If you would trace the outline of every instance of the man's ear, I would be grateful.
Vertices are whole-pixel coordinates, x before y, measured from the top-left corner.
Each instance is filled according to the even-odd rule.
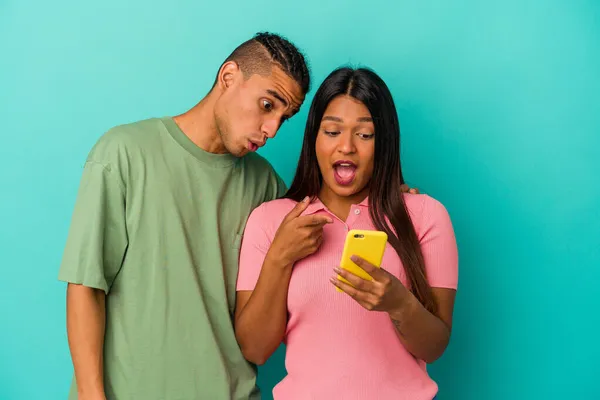
[[[219,71],[218,78],[218,85],[220,89],[224,91],[233,86],[241,74],[241,71],[238,64],[234,61],[228,61],[222,65]]]

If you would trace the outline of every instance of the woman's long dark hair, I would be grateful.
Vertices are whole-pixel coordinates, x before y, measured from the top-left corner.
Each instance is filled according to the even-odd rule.
[[[402,261],[409,284],[409,288],[415,296],[429,311],[436,313],[437,307],[425,274],[424,262],[419,242],[401,192],[401,186],[404,182],[400,161],[400,131],[397,113],[392,96],[386,84],[377,74],[367,69],[339,68],[331,73],[319,87],[312,102],[308,117],[300,158],[295,177],[290,188],[284,197],[299,201],[308,196],[314,199],[318,196],[322,183],[322,176],[317,162],[316,149],[316,139],[325,110],[331,101],[339,95],[348,95],[363,103],[368,109],[372,117],[375,128],[375,149],[373,174],[370,181],[369,204],[370,216],[376,228],[387,233],[389,242]]]

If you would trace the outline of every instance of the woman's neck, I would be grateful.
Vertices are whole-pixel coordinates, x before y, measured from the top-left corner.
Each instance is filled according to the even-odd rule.
[[[324,184],[319,193],[319,198],[328,210],[340,219],[345,222],[350,212],[352,205],[361,203],[369,194],[369,189],[367,186],[361,191],[350,196],[339,196]]]

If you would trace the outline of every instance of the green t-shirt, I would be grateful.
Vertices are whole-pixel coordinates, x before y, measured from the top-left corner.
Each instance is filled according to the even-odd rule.
[[[106,292],[106,327],[104,347],[104,375],[107,400],[141,400],[254,399],[259,397],[255,382],[255,367],[245,361],[235,338],[233,320],[239,248],[247,217],[254,208],[283,194],[286,186],[265,159],[253,153],[241,158],[208,153],[198,147],[182,132],[171,118],[146,120],[113,128],[101,137],[90,153],[85,165],[59,275],[60,280],[101,289]],[[77,399],[74,376],[69,399]]]

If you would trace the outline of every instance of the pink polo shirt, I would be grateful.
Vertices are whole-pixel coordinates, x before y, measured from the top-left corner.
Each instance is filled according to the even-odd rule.
[[[334,222],[325,226],[322,246],[316,253],[295,263],[290,281],[287,304],[289,316],[285,337],[287,375],[273,390],[274,398],[286,400],[303,399],[337,399],[420,400],[431,399],[437,394],[437,384],[428,376],[425,363],[414,358],[404,347],[398,338],[396,330],[387,313],[366,310],[344,293],[337,292],[329,280],[342,255],[346,233],[352,229],[375,229],[368,214],[368,199],[352,207],[345,223],[329,212],[321,202],[317,201],[308,206],[304,214],[322,214],[331,216]],[[451,288],[456,289],[458,276],[458,258],[454,232],[448,213],[441,203],[426,195],[405,194],[405,200],[422,248],[428,279],[432,287]],[[242,244],[237,291],[247,291],[255,288],[263,261],[277,229],[285,216],[296,204],[287,198],[261,204],[249,217]],[[388,242],[381,267],[397,277],[406,285],[405,273],[401,261]]]

